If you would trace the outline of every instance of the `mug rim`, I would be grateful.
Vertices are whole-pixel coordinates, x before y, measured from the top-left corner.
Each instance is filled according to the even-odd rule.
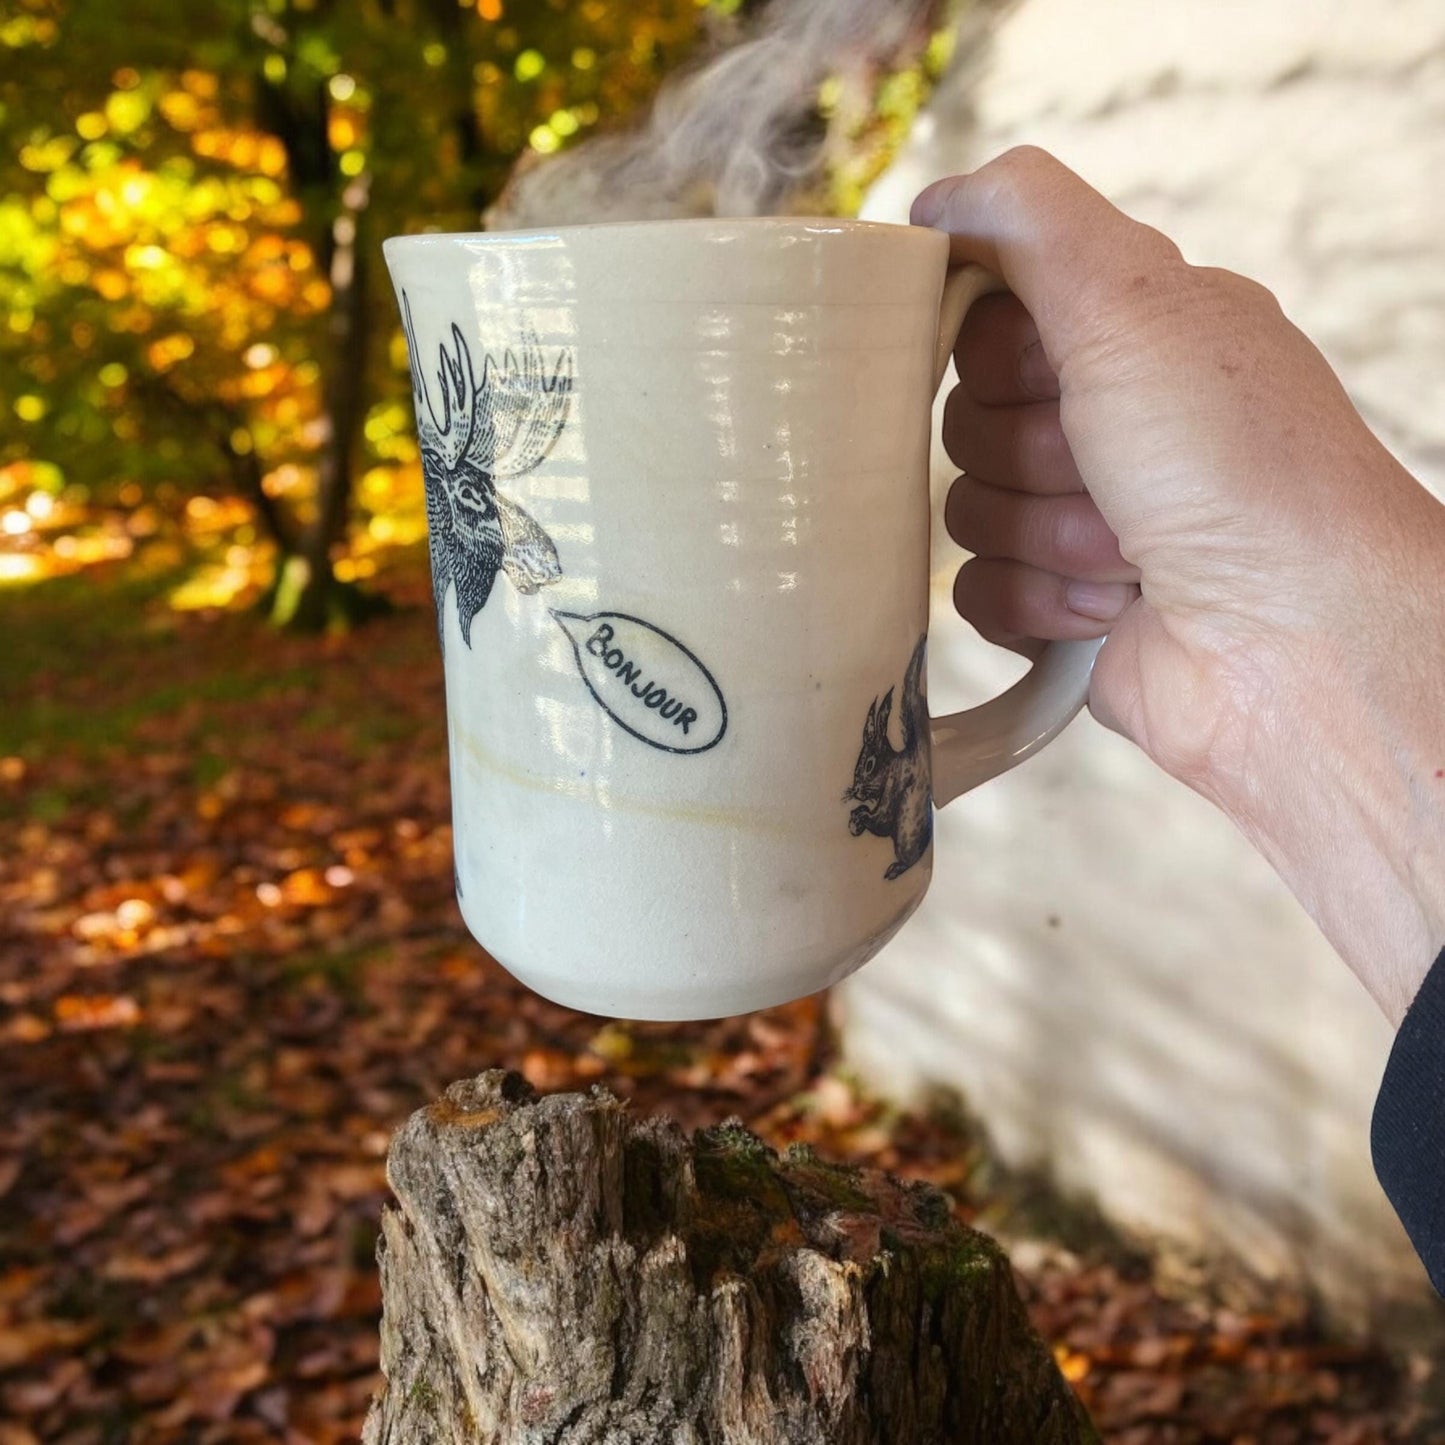
[[[610,231],[676,232],[682,230],[789,230],[815,235],[877,233],[939,237],[947,238],[937,227],[843,217],[777,216],[700,216],[590,222],[516,230],[426,231],[391,236],[382,241],[383,252],[419,249],[457,243],[492,246],[547,239],[564,239],[572,235]]]

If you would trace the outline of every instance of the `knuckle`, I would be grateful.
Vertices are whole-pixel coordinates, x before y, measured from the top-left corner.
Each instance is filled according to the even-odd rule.
[[[958,612],[986,640],[1033,657],[1037,646],[1023,640],[1060,635],[1063,581],[1015,562],[995,559],[969,561],[955,578],[954,599]]]
[[[1004,629],[1017,635],[1030,635],[1039,630],[1046,609],[1039,594],[1040,589],[1029,573],[1020,567],[1009,567],[999,579],[998,598],[998,621]]]
[[[1033,416],[1019,430],[1016,445],[1015,468],[1020,482],[1054,483],[1063,474],[1073,469],[1072,454],[1056,415],[1046,418]]]
[[[969,440],[971,429],[968,423],[969,399],[964,384],[959,384],[952,389],[945,400],[942,427],[942,440],[946,454],[956,467],[968,471]]]
[[[1224,268],[1206,266],[1189,268],[1201,288],[1214,301],[1224,301],[1239,309],[1264,314],[1281,314],[1281,308],[1277,297],[1269,288],[1254,279]]]
[[[985,585],[981,569],[985,568],[987,564],[971,560],[963,565],[956,574],[953,590],[954,607],[960,615],[981,630],[989,622],[990,589]]]
[[[966,499],[964,492],[965,478],[959,477],[951,485],[946,497],[944,511],[944,522],[947,533],[956,545],[964,546],[962,534],[964,511],[966,507]]]
[[[987,361],[992,337],[988,313],[983,302],[992,299],[987,297],[970,308],[956,338],[953,353],[960,383],[970,388]]]
[[[929,214],[935,217],[934,224],[941,224],[947,230],[947,221],[957,204],[959,195],[967,178],[960,176],[950,176],[934,182],[923,190],[914,201],[911,214],[916,217],[923,214]]]
[[[949,534],[958,545],[976,555],[984,544],[984,526],[978,511],[978,486],[969,476],[961,476],[953,484],[946,501],[945,518]]]
[[[977,557],[984,558],[1005,554],[1009,548],[1006,519],[999,516],[998,510],[977,484],[972,484],[964,493],[958,532],[959,544]]]
[[[1119,256],[1088,285],[1089,292],[1099,306],[1111,309],[1123,307],[1132,315],[1151,310],[1172,310],[1181,304],[1191,290],[1191,270],[1174,243],[1162,234],[1140,226],[1143,236],[1134,244],[1121,247]]]
[[[1049,153],[1034,145],[1017,145],[999,154],[974,173],[973,182],[983,187],[991,205],[1017,201],[1024,192],[1034,192],[1062,167]]]
[[[1097,531],[1089,511],[1079,506],[1071,498],[1051,498],[1036,504],[1032,555],[1053,568],[1072,575],[1085,571],[1096,561],[1099,549]]]
[[[1051,154],[1037,145],[1025,143],[1012,146],[1004,151],[990,163],[1006,172],[1018,175],[1036,174],[1045,169],[1055,168],[1059,164]]]
[[[1006,563],[997,567],[994,620],[1002,636],[1018,638],[1045,638],[1062,635],[1067,629],[1067,610],[1064,597],[1065,578],[1049,571],[1017,563]]]
[[[1057,509],[1043,499],[1030,499],[1030,503],[1020,517],[1016,555],[1022,559],[1037,563],[1052,561],[1059,556],[1062,549],[1061,524]]]
[[[1187,264],[1179,246],[1171,237],[1154,227],[1140,222],[1134,222],[1137,227],[1141,253],[1150,261],[1161,268],[1177,266]]]

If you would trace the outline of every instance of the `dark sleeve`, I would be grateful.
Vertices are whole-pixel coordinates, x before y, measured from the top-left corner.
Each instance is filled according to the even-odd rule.
[[[1427,976],[1400,1027],[1388,1061],[1374,1111],[1371,1130],[1371,1147],[1376,1174],[1420,1257],[1437,1292],[1445,1295],[1445,955],[1443,951]]]

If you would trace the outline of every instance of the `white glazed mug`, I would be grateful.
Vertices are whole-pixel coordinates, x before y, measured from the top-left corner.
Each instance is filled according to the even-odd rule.
[[[1097,643],[1050,644],[1021,683],[984,707],[929,721],[925,688],[930,512],[928,477],[930,404],[968,305],[999,283],[976,267],[948,268],[948,238],[933,229],[816,219],[710,219],[391,239],[384,247],[407,331],[426,490],[433,581],[445,662],[457,893],[468,928],[496,959],[534,990],[573,1008],[642,1019],[705,1018],[770,1006],[834,984],[872,957],[920,904],[931,877],[932,810],[1042,748],[1083,705]]]

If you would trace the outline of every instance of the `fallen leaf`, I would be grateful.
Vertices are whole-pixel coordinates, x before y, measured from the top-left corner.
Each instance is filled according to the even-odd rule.
[[[0,1369],[10,1369],[33,1362],[57,1350],[75,1348],[96,1333],[98,1325],[91,1321],[61,1320],[43,1318],[0,1327]]]
[[[210,1246],[203,1240],[156,1255],[144,1255],[136,1253],[118,1253],[107,1260],[101,1271],[102,1277],[111,1280],[154,1284],[188,1272],[203,1262],[210,1252]]]

